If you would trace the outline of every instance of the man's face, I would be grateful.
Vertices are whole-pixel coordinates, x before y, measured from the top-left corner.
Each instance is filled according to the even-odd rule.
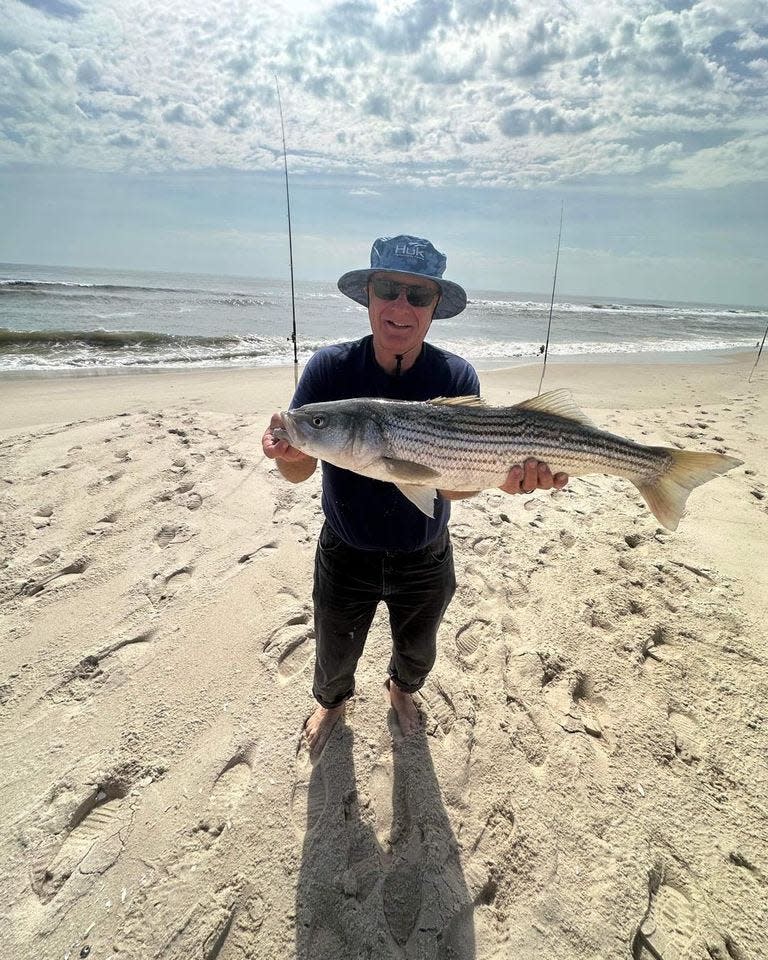
[[[438,298],[439,288],[434,282],[416,275],[381,272],[373,275],[368,285],[369,317],[375,345],[381,350],[399,355],[405,355],[421,345],[429,329]],[[417,287],[421,290],[426,289],[433,293],[432,299],[424,306],[414,306],[408,302],[406,288],[410,286]],[[376,295],[375,282],[379,280],[390,281],[398,285],[396,300],[387,300]]]

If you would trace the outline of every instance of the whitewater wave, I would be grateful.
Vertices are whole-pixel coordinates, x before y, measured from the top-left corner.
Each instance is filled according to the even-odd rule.
[[[0,295],[16,292],[25,294],[62,292],[67,293],[80,290],[96,293],[100,291],[133,293],[138,292],[187,293],[202,292],[194,289],[116,284],[104,284],[67,281],[45,281],[22,279],[0,279]]]

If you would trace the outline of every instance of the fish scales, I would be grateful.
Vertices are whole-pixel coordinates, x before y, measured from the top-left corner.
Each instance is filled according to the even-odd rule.
[[[742,463],[722,454],[639,444],[631,440],[599,429],[576,407],[568,391],[557,390],[509,407],[486,407],[479,398],[440,398],[426,403],[366,398],[311,404],[283,413],[284,428],[274,428],[275,435],[307,454],[374,479],[391,482],[424,513],[434,517],[434,500],[438,490],[462,492],[502,486],[512,466],[533,458],[547,464],[553,473],[560,471],[576,476],[599,473],[628,478],[637,488],[658,520],[670,529],[676,529],[692,489]]]
[[[609,464],[624,466],[629,474],[637,473],[638,469],[657,470],[665,457],[615,435],[557,418],[521,411],[509,416],[510,407],[498,411],[492,408],[454,407],[443,408],[440,412],[448,417],[434,416],[440,409],[421,403],[422,410],[408,410],[405,415],[395,403],[382,424],[394,457],[414,456],[421,462],[454,474],[460,466],[473,466],[473,477],[484,467],[507,468],[519,458],[533,457],[564,466],[580,466]]]

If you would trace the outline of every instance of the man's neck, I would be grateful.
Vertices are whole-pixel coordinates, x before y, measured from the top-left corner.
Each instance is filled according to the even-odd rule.
[[[392,352],[380,350],[374,342],[373,347],[374,353],[374,357],[378,365],[390,375],[402,374],[406,372],[414,365],[421,354],[423,348],[423,344],[418,345],[407,352],[402,354],[397,354]]]

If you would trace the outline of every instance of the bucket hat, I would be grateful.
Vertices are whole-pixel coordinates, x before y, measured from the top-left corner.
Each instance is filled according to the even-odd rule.
[[[399,235],[392,237],[380,237],[375,240],[371,249],[370,268],[347,272],[338,280],[338,287],[342,293],[364,306],[368,306],[368,282],[371,276],[379,272],[398,273],[423,277],[436,283],[440,289],[440,297],[433,318],[438,319],[453,317],[465,309],[467,301],[466,291],[454,282],[442,279],[446,264],[446,256],[435,248],[429,240],[409,235]]]

